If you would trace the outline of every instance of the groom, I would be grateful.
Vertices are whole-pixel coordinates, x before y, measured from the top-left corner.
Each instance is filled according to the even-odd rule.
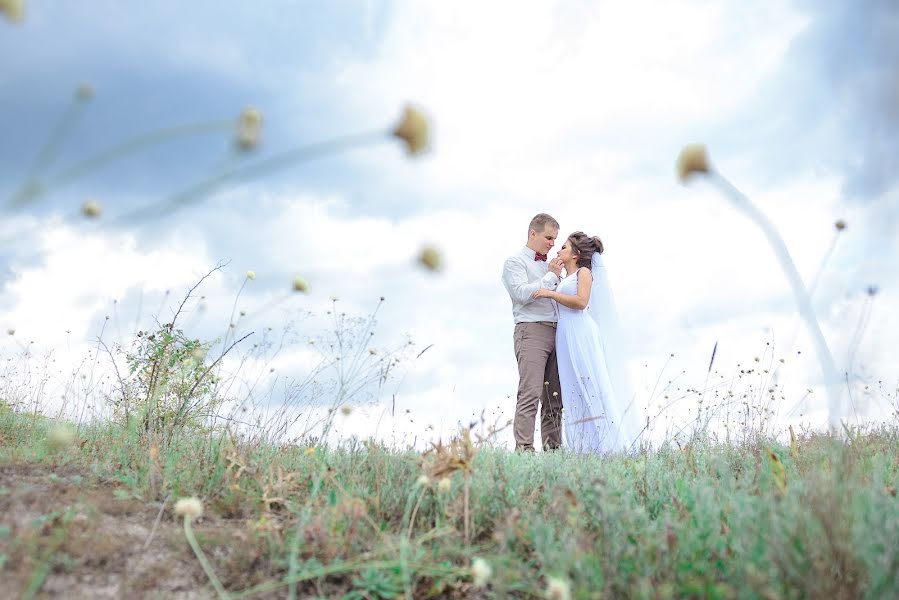
[[[540,213],[532,219],[528,228],[528,238],[526,246],[505,261],[502,281],[511,298],[515,323],[514,336],[514,348],[519,370],[519,381],[514,426],[515,450],[534,451],[535,422],[539,404],[541,408],[541,431],[544,450],[560,448],[561,444],[562,401],[555,348],[555,330],[558,320],[557,309],[553,301],[547,298],[533,299],[533,293],[540,288],[555,290],[560,280],[561,262],[557,259],[548,260],[547,255],[554,245],[559,229],[559,223],[548,214]]]

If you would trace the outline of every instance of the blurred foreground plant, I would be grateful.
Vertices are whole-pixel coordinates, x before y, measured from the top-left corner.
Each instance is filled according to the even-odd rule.
[[[842,398],[838,372],[832,355],[818,323],[808,292],[783,239],[775,227],[762,211],[757,207],[727,179],[711,166],[704,146],[700,144],[689,144],[683,148],[677,159],[676,167],[679,178],[684,183],[694,175],[705,175],[729,199],[736,208],[750,219],[761,229],[773,251],[789,283],[799,311],[808,328],[820,365],[829,400],[829,423],[831,428],[837,430],[843,415]]]

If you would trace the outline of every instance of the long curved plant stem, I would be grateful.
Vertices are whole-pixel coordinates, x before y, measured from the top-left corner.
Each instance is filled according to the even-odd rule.
[[[184,516],[184,531],[189,543],[200,563],[205,573],[218,594],[218,597],[223,600],[230,600],[230,596],[220,582],[193,534],[191,526],[191,518],[188,516]]]
[[[840,380],[834,360],[816,318],[809,294],[805,286],[783,239],[775,227],[761,210],[752,203],[749,198],[718,172],[712,170],[709,175],[713,183],[719,187],[737,208],[753,221],[764,233],[789,283],[802,318],[805,322],[810,334],[822,372],[828,397],[828,423],[833,430],[839,427],[842,411]]]

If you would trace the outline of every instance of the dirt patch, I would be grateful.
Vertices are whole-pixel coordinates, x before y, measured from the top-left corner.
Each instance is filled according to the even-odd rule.
[[[131,496],[127,489],[117,483],[103,480],[82,469],[71,467],[51,467],[29,464],[0,464],[0,582],[0,598],[20,598],[30,589],[37,588],[36,598],[126,598],[130,600],[167,598],[186,599],[214,598],[215,594],[187,542],[180,523],[174,520],[169,510],[164,510],[154,531],[161,506],[160,502],[144,502]],[[243,523],[202,518],[193,526],[198,538],[230,539],[232,543],[206,550],[214,564],[218,563],[226,580],[235,562],[233,558],[242,549],[233,541],[242,538]]]

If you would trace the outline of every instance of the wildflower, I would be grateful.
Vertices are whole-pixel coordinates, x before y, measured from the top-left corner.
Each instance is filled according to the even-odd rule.
[[[478,557],[473,560],[471,568],[473,582],[476,587],[485,587],[492,575],[492,570],[489,564],[482,558]]]
[[[439,492],[445,493],[449,491],[451,487],[451,481],[448,477],[444,477],[438,482],[437,487]]]
[[[91,100],[94,96],[94,87],[89,83],[85,82],[78,85],[75,92],[75,95],[78,100],[87,101]]]
[[[236,138],[237,144],[242,150],[251,150],[257,146],[259,142],[263,119],[261,113],[256,109],[252,107],[247,107],[240,114],[237,125],[237,134]]]
[[[56,452],[70,447],[75,442],[75,435],[71,428],[65,425],[55,425],[48,434],[47,441],[48,448],[52,452]]]
[[[549,577],[547,581],[546,596],[549,600],[570,600],[571,596],[571,590],[570,585],[566,580],[559,578]]]
[[[298,276],[293,279],[293,290],[296,291],[306,293],[308,292],[308,284],[302,277]]]
[[[678,176],[682,182],[686,182],[690,175],[697,173],[708,173],[710,170],[705,146],[702,144],[695,143],[684,146],[677,158],[676,167]]]
[[[203,512],[203,506],[201,501],[195,497],[179,498],[174,507],[174,511],[176,515],[185,517],[189,519],[195,519],[201,516]]]
[[[340,412],[345,416],[346,416],[350,415],[352,411],[352,407],[349,405],[345,405],[340,408]]]
[[[407,105],[404,110],[402,119],[393,131],[393,135],[405,142],[408,154],[411,156],[417,155],[426,150],[429,142],[429,127],[427,119],[420,111],[413,107]]]
[[[304,450],[305,455],[310,456],[315,455],[316,451],[315,447],[309,447]]]
[[[24,19],[25,11],[25,5],[24,0],[0,0],[0,12],[4,13],[8,20],[14,22],[20,22]]]
[[[87,217],[92,218],[99,217],[102,212],[102,207],[100,203],[94,200],[87,200],[82,206],[82,214]]]
[[[251,270],[248,270],[246,274],[246,278],[249,280],[255,280],[256,276],[255,271]]]
[[[427,475],[423,474],[419,476],[416,483],[422,486],[426,486],[430,484],[430,480]]]
[[[439,271],[442,266],[442,258],[438,250],[432,246],[426,245],[421,250],[418,257],[418,262],[431,271]]]

